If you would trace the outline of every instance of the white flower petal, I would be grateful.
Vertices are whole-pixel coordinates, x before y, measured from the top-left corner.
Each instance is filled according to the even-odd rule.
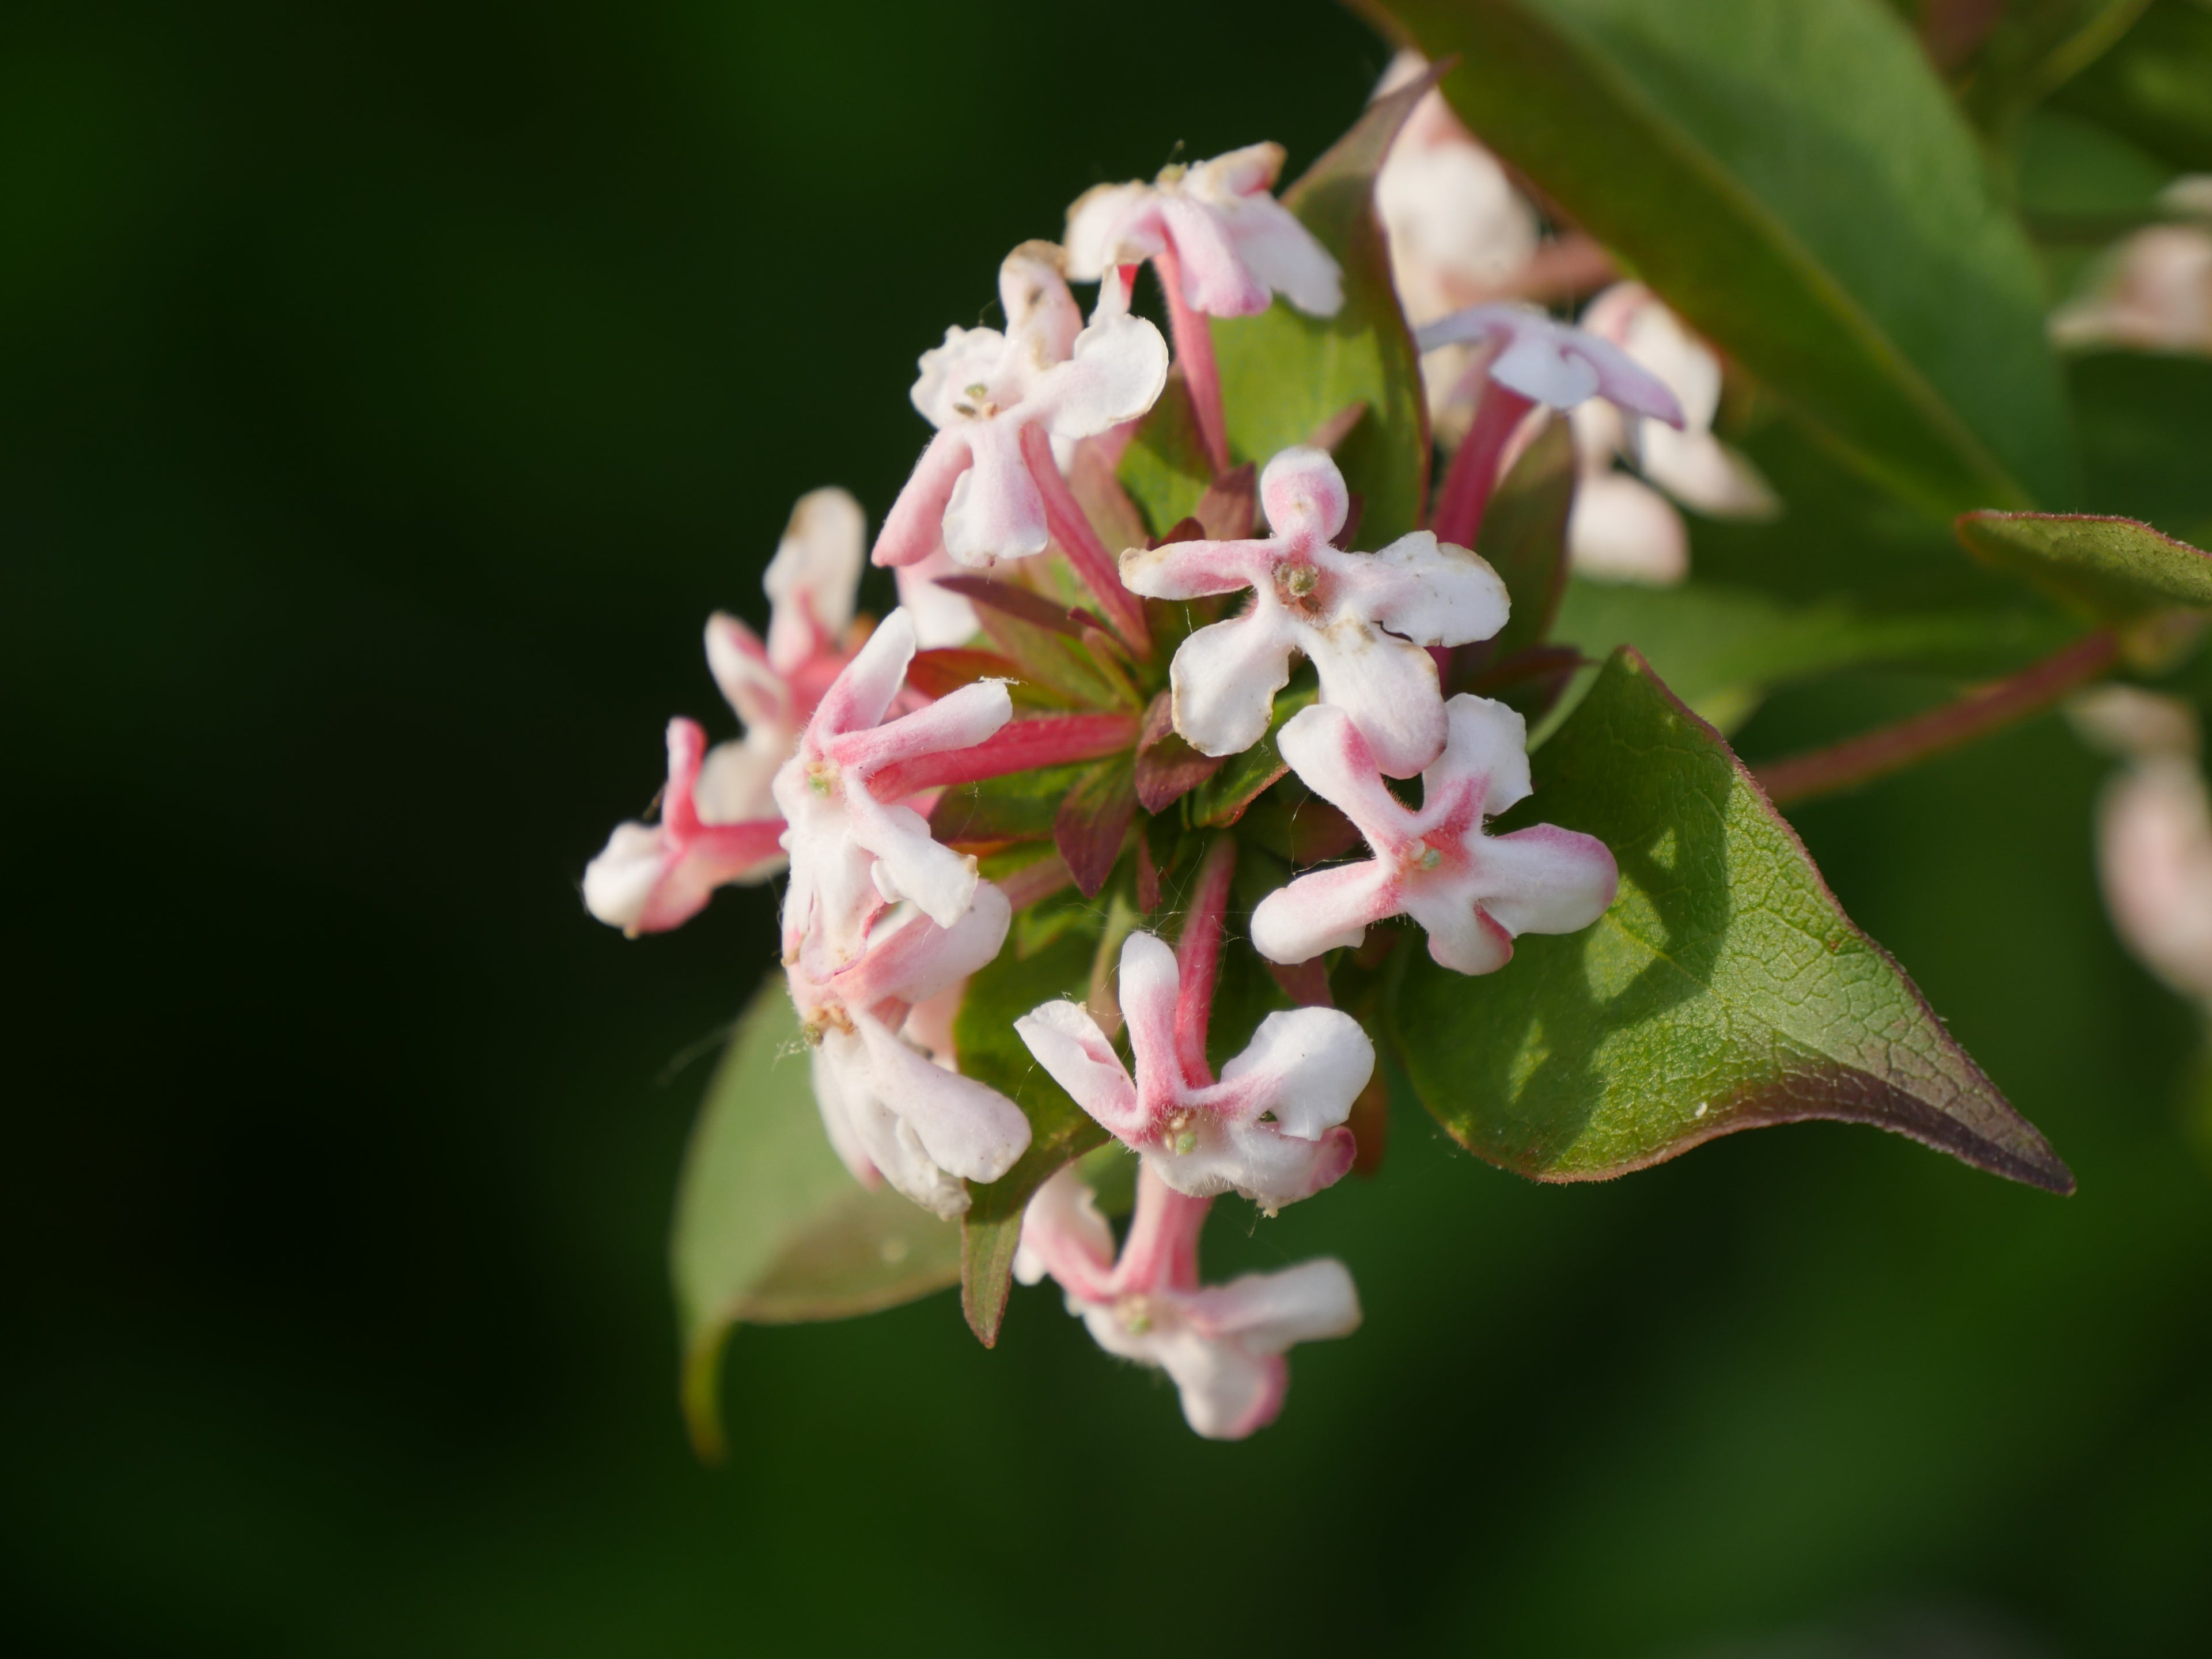
[[[1363,1318],[1354,1281],[1342,1263],[1332,1258],[1322,1258],[1273,1273],[1243,1276],[1224,1285],[1186,1293],[1182,1303],[1194,1328],[1218,1340],[1232,1338],[1249,1353],[1280,1353],[1298,1342],[1347,1336],[1356,1331]]]
[[[1267,960],[1285,964],[1304,962],[1328,950],[1358,945],[1370,924],[1399,912],[1398,879],[1382,862],[1370,860],[1309,873],[1268,894],[1254,910],[1249,928],[1253,947]]]
[[[1020,423],[1008,416],[973,424],[969,432],[974,465],[954,483],[943,521],[944,544],[955,560],[972,567],[987,567],[995,560],[1027,557],[1045,550],[1049,540],[1045,507],[1020,449]]]
[[[1249,613],[1197,629],[1179,646],[1170,666],[1174,729],[1202,754],[1232,756],[1251,747],[1264,736],[1272,716],[1273,696],[1289,681],[1289,658],[1302,632],[1279,604],[1264,593]]]
[[[1310,1142],[1347,1119],[1352,1103],[1372,1076],[1375,1057],[1374,1045],[1356,1018],[1336,1009],[1308,1007],[1270,1012],[1261,1023],[1248,1047],[1223,1067],[1220,1085],[1238,1102],[1238,1115],[1250,1120],[1264,1111],[1273,1113],[1282,1133]]]
[[[1689,562],[1687,532],[1680,515],[1655,489],[1622,471],[1607,471],[1583,477],[1576,492],[1568,526],[1568,549],[1575,574],[1600,580],[1630,582],[1662,586],[1678,583],[1687,574]]]
[[[865,548],[865,520],[858,501],[845,489],[825,487],[802,496],[794,507],[778,549],[763,574],[763,586],[773,606],[767,644],[769,658],[781,672],[790,673],[814,653],[821,638],[837,639],[852,620]]]
[[[600,921],[631,933],[637,930],[648,902],[667,866],[668,856],[659,829],[631,821],[616,826],[605,848],[586,866],[581,891],[587,911]]]
[[[1302,628],[1299,642],[1318,673],[1322,702],[1349,714],[1368,742],[1376,768],[1390,776],[1409,777],[1433,762],[1444,746],[1446,725],[1435,661],[1425,649],[1382,632],[1354,616],[1345,616],[1326,629]]]
[[[1116,1135],[1141,1135],[1146,1127],[1133,1083],[1112,1046],[1086,1010],[1073,1001],[1057,1000],[1043,1004],[1014,1021],[1015,1030],[1041,1066],[1088,1114]]]
[[[1334,258],[1295,215],[1267,195],[1248,198],[1224,213],[1232,244],[1251,274],[1267,288],[1286,298],[1297,309],[1316,317],[1333,317],[1342,307],[1343,297],[1341,270]]]
[[[1329,562],[1330,569],[1345,573],[1348,587],[1360,595],[1360,609],[1380,625],[1421,646],[1462,644],[1492,638],[1506,624],[1511,603],[1504,582],[1486,560],[1467,550],[1438,543],[1431,532],[1413,532],[1373,555],[1340,555]]]
[[[1511,934],[1573,933],[1589,926],[1604,914],[1617,894],[1619,870],[1608,849],[1595,837],[1549,824],[1540,824],[1504,836],[1483,838],[1479,862],[1479,898],[1485,911]]]
[[[840,1072],[842,1060],[865,1068],[865,1057],[856,1042],[851,1045],[849,1060],[826,1040],[809,1055],[811,1084],[826,1134],[833,1148],[856,1181],[871,1188],[882,1185],[882,1176],[869,1157],[864,1141],[847,1105]],[[837,1037],[849,1042],[844,1033],[837,1033]]]
[[[1444,752],[1425,774],[1425,801],[1443,796],[1459,780],[1480,776],[1487,780],[1481,809],[1485,817],[1496,817],[1532,793],[1524,719],[1517,711],[1497,701],[1462,692],[1445,704],[1450,734]]]
[[[1049,371],[1040,382],[1036,398],[1054,440],[1063,442],[1103,433],[1148,412],[1163,391],[1170,367],[1170,349],[1157,327],[1144,319],[1124,313],[1112,316],[1084,330],[1075,341],[1073,357]]]
[[[1029,1145],[1031,1129],[1019,1108],[983,1084],[936,1066],[872,1018],[861,1015],[854,1021],[866,1048],[869,1074],[878,1099],[911,1128],[930,1160],[949,1173],[981,1182],[995,1181],[1012,1167]]]

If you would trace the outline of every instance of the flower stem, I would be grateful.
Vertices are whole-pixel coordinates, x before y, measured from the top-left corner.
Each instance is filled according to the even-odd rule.
[[[2109,630],[2098,630],[2015,675],[1978,689],[1940,708],[1827,747],[1773,762],[1754,769],[1753,775],[1776,805],[1787,805],[1863,784],[1989,734],[2041,709],[2106,672],[2118,657],[2118,642]]]
[[[1151,641],[1140,600],[1121,584],[1115,559],[1103,544],[1052,454],[1049,437],[1035,423],[1024,426],[1020,441],[1024,459],[1043,501],[1049,532],[1066,555],[1078,574],[1100,602],[1103,611],[1138,658],[1150,658]]]
[[[1496,484],[1505,448],[1533,401],[1486,377],[1484,386],[1472,428],[1454,454],[1430,526],[1440,541],[1473,550],[1488,500]]]
[[[1198,1285],[1198,1241],[1212,1200],[1189,1197],[1175,1191],[1157,1173],[1150,1158],[1140,1163],[1134,1214],[1113,1275],[1115,1291],[1188,1290]]]
[[[1176,362],[1180,364],[1215,475],[1229,470],[1229,456],[1222,389],[1207,317],[1191,307],[1184,297],[1180,259],[1170,246],[1154,257],[1155,270],[1162,285],[1169,313]]]
[[[1222,931],[1237,851],[1234,837],[1224,835],[1217,837],[1200,864],[1177,944],[1178,993],[1175,1021],[1176,1058],[1190,1086],[1205,1087],[1214,1081],[1205,1056],[1211,1007],[1218,975]]]

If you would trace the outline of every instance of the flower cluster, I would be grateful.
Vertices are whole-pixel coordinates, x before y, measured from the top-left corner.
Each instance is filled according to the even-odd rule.
[[[1662,385],[1672,404],[1643,392],[1622,400],[1586,398],[1571,414],[1581,475],[1568,540],[1576,571],[1599,580],[1664,584],[1680,580],[1688,569],[1688,532],[1670,500],[1711,519],[1763,520],[1780,512],[1779,501],[1747,459],[1711,434],[1723,380],[1719,356],[1640,283],[1619,281],[1612,260],[1589,237],[1566,227],[1543,236],[1537,213],[1495,157],[1462,124],[1437,90],[1420,99],[1377,179],[1376,198],[1405,312],[1421,333],[1430,403],[1440,432],[1458,441],[1483,408],[1486,386],[1493,380],[1537,401],[1587,380],[1588,369],[1553,370],[1522,340],[1509,344],[1522,356],[1486,378],[1486,331],[1471,320],[1483,308],[1518,301],[1559,302],[1598,290],[1580,317],[1581,331],[1616,348],[1632,366]],[[1415,80],[1427,66],[1409,52],[1395,61],[1377,90],[1378,97]],[[1615,468],[1616,457],[1632,463],[1642,479]]]
[[[1511,596],[1474,546],[1485,501],[1538,411],[1610,401],[1607,443],[1640,455],[1623,418],[1697,428],[1711,399],[1681,401],[1620,330],[1583,331],[1498,298],[1426,316],[1422,343],[1467,345],[1480,403],[1427,527],[1362,549],[1353,491],[1324,441],[1236,457],[1210,323],[1285,304],[1323,317],[1347,304],[1347,279],[1328,249],[1273,192],[1284,152],[1264,143],[1083,196],[1068,211],[1065,244],[1024,242],[999,268],[1004,328],[954,328],[920,358],[912,402],[935,432],[882,524],[872,560],[895,573],[901,605],[872,629],[854,614],[865,532],[859,506],[836,490],[803,499],[765,579],[772,611],[765,643],[727,616],[709,623],[708,661],[745,729],[711,751],[699,726],[676,721],[659,822],[620,826],[584,881],[592,914],[633,933],[681,924],[723,883],[758,881],[787,864],[781,953],[827,1137],[850,1171],[951,1220],[1026,1159],[1037,1090],[1059,1090],[1138,1162],[1136,1210],[1121,1245],[1074,1164],[1035,1171],[1013,1269],[1025,1283],[1051,1276],[1103,1347],[1167,1372],[1200,1434],[1237,1438],[1272,1420],[1284,1400],[1290,1345],[1350,1332],[1360,1316],[1349,1272],[1328,1259],[1208,1288],[1198,1278],[1199,1234],[1212,1200],[1234,1193],[1269,1214],[1329,1188],[1355,1164],[1355,1105],[1380,1097],[1375,1045],[1361,1018],[1334,1005],[1334,968],[1376,955],[1368,930],[1405,916],[1443,968],[1474,975],[1504,967],[1518,935],[1583,928],[1613,902],[1614,860],[1594,837],[1549,825],[1487,833],[1532,788],[1521,713],[1447,682],[1453,651],[1492,639],[1510,619]],[[1111,459],[1169,384],[1180,373],[1222,496],[1246,507],[1145,538]],[[1069,925],[1097,932],[1088,981],[1054,985],[1012,1024],[1035,1072],[969,1074],[952,1035],[971,981]],[[1297,874],[1251,847],[1236,813],[1194,816],[1187,798],[1215,766],[1256,752],[1280,757],[1259,782],[1342,830]],[[995,779],[1052,793],[1050,831],[968,823],[964,792]],[[1216,1000],[1232,962],[1277,1005],[1216,1031]],[[1144,265],[1153,267],[1173,343],[1132,308]],[[1145,768],[1171,733],[1187,757],[1170,788]],[[1068,885],[1114,895],[1102,910],[1063,908]],[[1092,783],[1070,788],[1050,769],[1083,764]],[[1098,284],[1086,319],[1069,281]],[[1440,152],[1435,176],[1466,181]],[[1365,858],[1326,862],[1364,840]]]

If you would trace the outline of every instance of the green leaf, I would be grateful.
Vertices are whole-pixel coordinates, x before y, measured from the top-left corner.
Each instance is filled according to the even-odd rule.
[[[1622,871],[1620,897],[1596,925],[1571,936],[1523,936],[1504,969],[1480,980],[1453,974],[1412,947],[1387,1004],[1389,1029],[1420,1099],[1455,1139],[1491,1162],[1550,1182],[1606,1178],[1657,1163],[1723,1133],[1814,1117],[1871,1123],[1914,1138],[1985,1170],[2063,1194],[2074,1184],[2063,1164],[1960,1048],[1898,964],[1849,921],[1801,843],[1717,734],[1683,708],[1633,652],[1622,651],[1561,731],[1534,756],[1534,797],[1500,823],[1550,822],[1596,836],[1612,848]]]
[[[1079,762],[1010,774],[975,783],[947,787],[929,814],[932,836],[949,845],[970,848],[1007,842],[1047,840],[1054,836],[1057,815],[1064,799],[1091,771],[1096,763]]]
[[[1193,516],[1211,481],[1212,469],[1186,381],[1179,368],[1172,371],[1160,398],[1139,423],[1122,458],[1118,475],[1129,496],[1141,511],[1153,538],[1162,537],[1182,518]]]
[[[1216,319],[1212,324],[1232,459],[1264,464],[1281,448],[1308,442],[1350,405],[1364,401],[1368,409],[1334,450],[1349,488],[1364,500],[1357,544],[1378,549],[1417,527],[1424,519],[1431,449],[1418,356],[1399,305],[1372,198],[1374,177],[1398,131],[1426,88],[1419,82],[1373,103],[1350,131],[1281,198],[1338,260],[1344,275],[1344,305],[1333,319],[1310,318],[1281,300],[1257,318]]]
[[[1979,512],[1960,515],[1956,526],[1960,540],[1983,563],[2021,577],[2090,621],[2121,623],[2173,607],[2212,608],[2212,556],[2138,521],[2124,518]]]
[[[2053,96],[2053,104],[2104,124],[2181,170],[2212,171],[2212,10],[2191,0],[2159,0],[2115,46]]]
[[[2071,462],[2057,374],[2045,338],[2041,287],[2029,246],[1992,191],[1976,141],[1899,20],[1864,0],[1360,0],[1364,7],[1432,58],[1460,54],[1443,90],[1478,135],[1628,263],[1687,319],[1889,488],[1937,514],[2071,496]]]
[[[1727,732],[1747,719],[1768,688],[1850,666],[1911,665],[1969,673],[2003,672],[2063,644],[2073,630],[2043,615],[1972,610],[1899,614],[1866,613],[1838,600],[1794,605],[1749,589],[1698,583],[1658,589],[1571,580],[1555,633],[1593,658],[1604,659],[1620,645],[1634,646],[1668,687],[1699,716]]]
[[[1289,770],[1276,745],[1276,736],[1292,715],[1318,699],[1317,687],[1308,674],[1302,683],[1295,682],[1276,696],[1267,732],[1256,745],[1229,759],[1217,773],[1190,793],[1191,823],[1200,827],[1219,827],[1235,823],[1255,799]]]
[[[1094,908],[1082,926],[1067,928],[1028,955],[1007,949],[971,978],[954,1027],[960,1071],[1003,1093],[1020,1107],[1031,1123],[1031,1144],[1012,1169],[994,1183],[969,1183],[971,1202],[962,1231],[961,1279],[963,1309],[972,1328],[987,1346],[994,1344],[1006,1304],[1023,1212],[1035,1190],[1062,1165],[1103,1144],[1108,1135],[1036,1063],[1012,1027],[1015,1018],[1060,995],[1086,996],[1102,928]]]
[[[788,994],[779,975],[764,984],[745,1012],[711,1081],[683,1163],[672,1238],[672,1265],[684,1346],[683,1399],[692,1439],[702,1457],[719,1459],[724,1445],[718,1398],[720,1360],[729,1331],[738,1322],[776,1323],[839,1319],[892,1307],[943,1288],[958,1279],[960,1232],[887,1188],[871,1191],[857,1183],[827,1142],[811,1088],[808,1058]]]

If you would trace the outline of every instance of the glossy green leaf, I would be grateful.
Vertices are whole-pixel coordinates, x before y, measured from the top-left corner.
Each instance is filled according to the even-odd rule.
[[[672,1264],[684,1347],[683,1401],[692,1437],[702,1457],[718,1457],[723,1446],[718,1396],[720,1358],[732,1325],[839,1319],[897,1305],[954,1284],[959,1271],[960,1232],[887,1188],[871,1191],[857,1183],[827,1142],[811,1085],[809,1063],[796,1014],[779,974],[763,986],[742,1018],[710,1084],[682,1167],[672,1241]]]
[[[1461,56],[1443,89],[1475,132],[1623,258],[1679,312],[1887,486],[1933,512],[2067,500],[2074,493],[2063,404],[2045,335],[2039,278],[2023,234],[1994,195],[1975,139],[1901,21],[1867,0],[1363,0],[1365,9],[1431,57]]]
[[[2063,644],[2075,631],[2042,614],[1964,610],[1900,614],[1866,613],[1840,601],[1792,604],[1750,589],[1695,582],[1665,590],[1578,580],[1570,582],[1554,635],[1601,661],[1620,646],[1634,646],[1670,689],[1699,716],[1728,732],[1749,717],[1767,688],[1850,666],[1907,665],[1968,673],[2004,672]]]
[[[1161,397],[1139,425],[1121,459],[1118,476],[1128,495],[1142,513],[1152,537],[1164,537],[1179,520],[1194,514],[1210,483],[1212,471],[1185,380],[1179,370],[1171,372]]]
[[[1060,766],[1042,768],[944,789],[929,817],[932,836],[949,845],[973,848],[1008,842],[1049,840],[1054,836],[1057,816],[1064,799],[1091,773],[1095,763],[1079,762]]]
[[[2081,515],[2020,514],[1986,512],[1962,514],[1956,524],[1960,540],[1978,559],[1993,568],[2017,575],[2091,621],[2118,623],[2174,607],[2212,608],[2212,556],[2130,519]]]
[[[970,979],[954,1029],[961,1072],[999,1091],[1019,1105],[1031,1124],[1031,1144],[1012,1169],[994,1183],[969,1185],[971,1204],[963,1227],[961,1278],[963,1308],[970,1324],[987,1346],[994,1343],[1006,1303],[1023,1212],[1035,1190],[1063,1164],[1103,1144],[1107,1133],[1038,1066],[1013,1029],[1013,1020],[1039,1005],[1060,996],[1086,997],[1102,927],[1097,909],[1088,908],[1080,922],[1053,933],[1048,942],[1026,955],[1012,945]]]
[[[1389,1027],[1420,1099],[1459,1142],[1492,1161],[1540,1180],[1597,1180],[1650,1165],[1724,1133],[1814,1117],[1868,1122],[1903,1133],[1992,1172],[2063,1193],[2073,1179],[2039,1133],[2017,1115],[1954,1039],[1898,964],[1850,922],[1800,842],[1717,733],[1687,711],[1632,652],[1621,651],[1560,732],[1534,756],[1534,796],[1500,827],[1547,821],[1599,836],[1620,861],[1620,896],[1598,923],[1571,936],[1523,936],[1505,969],[1479,980],[1453,974],[1412,948],[1388,1000]]]
[[[1364,401],[1367,410],[1334,449],[1349,488],[1364,501],[1356,544],[1377,549],[1418,526],[1424,518],[1431,450],[1419,362],[1389,273],[1385,240],[1372,204],[1373,179],[1392,141],[1425,88],[1416,84],[1372,104],[1346,136],[1284,193],[1282,198],[1339,261],[1344,274],[1344,305],[1333,319],[1310,318],[1280,299],[1262,316],[1212,321],[1231,459],[1264,464],[1281,448],[1308,442],[1349,406]]]

